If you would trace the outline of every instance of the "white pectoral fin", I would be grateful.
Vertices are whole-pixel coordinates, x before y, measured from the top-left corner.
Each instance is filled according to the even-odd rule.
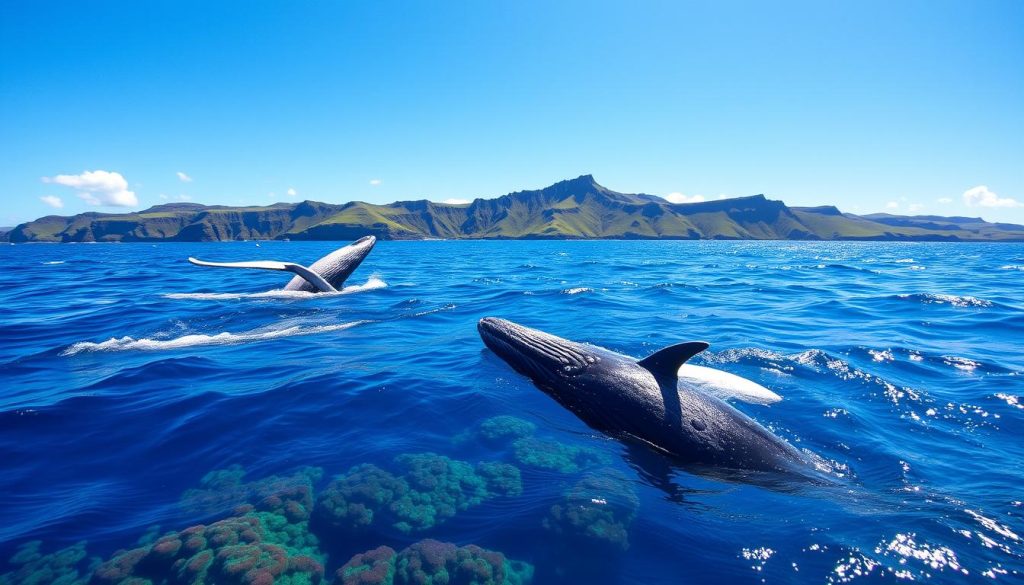
[[[679,380],[717,397],[724,399],[733,399],[751,403],[765,405],[781,401],[782,397],[761,385],[747,379],[724,371],[697,365],[684,364],[678,371]]]
[[[294,263],[274,261],[215,262],[208,262],[189,257],[188,261],[194,265],[214,267],[259,269],[291,272],[299,276],[307,281],[321,292],[336,292],[337,290],[317,273],[304,266]]]

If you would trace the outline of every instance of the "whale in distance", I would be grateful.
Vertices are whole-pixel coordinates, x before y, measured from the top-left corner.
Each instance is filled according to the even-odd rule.
[[[336,292],[342,289],[344,283],[362,262],[374,247],[377,239],[373,236],[366,236],[321,258],[308,267],[293,262],[269,261],[220,262],[208,262],[189,257],[188,261],[194,265],[224,268],[240,268],[284,271],[296,274],[283,289],[290,291],[321,292]]]

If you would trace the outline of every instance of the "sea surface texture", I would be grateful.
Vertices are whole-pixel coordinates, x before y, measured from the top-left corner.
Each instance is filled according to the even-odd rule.
[[[0,250],[0,564],[0,583],[689,583],[865,583],[905,581],[972,583],[1024,582],[1024,244],[565,241],[380,242],[339,294],[280,293],[290,274],[192,267],[187,256],[213,261],[284,260],[310,263],[343,243],[254,242],[3,246]],[[495,316],[640,358],[677,341],[706,340],[712,347],[691,361],[752,379],[784,397],[772,406],[732,402],[785,440],[816,456],[828,482],[762,482],[672,466],[658,455],[596,433],[484,348],[475,325],[484,316]]]

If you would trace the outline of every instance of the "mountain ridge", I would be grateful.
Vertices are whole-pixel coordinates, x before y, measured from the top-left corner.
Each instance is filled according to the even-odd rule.
[[[834,206],[790,207],[782,201],[767,198],[763,194],[694,203],[673,203],[655,195],[619,193],[598,184],[592,175],[583,175],[540,189],[517,191],[491,199],[477,198],[468,203],[438,203],[426,199],[379,204],[356,201],[339,204],[310,201],[239,207],[184,202],[160,204],[138,212],[118,214],[88,212],[72,216],[51,215],[18,225],[2,236],[11,242],[172,241],[216,241],[257,239],[348,240],[371,234],[383,239],[722,239],[823,240],[996,241],[1024,241],[1024,225],[986,222],[980,218],[878,214],[860,215],[844,213]]]

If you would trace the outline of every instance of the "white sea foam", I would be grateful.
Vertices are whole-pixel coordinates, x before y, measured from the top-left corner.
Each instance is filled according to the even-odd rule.
[[[925,294],[902,294],[897,296],[902,299],[915,300],[928,304],[948,304],[958,307],[991,307],[993,302],[986,300],[971,296],[962,296],[942,294],[923,293]]]
[[[66,262],[64,261],[46,261],[48,262],[43,262],[44,265],[58,265],[63,264]]]
[[[1024,271],[1024,265],[1005,265],[1000,267],[1000,269],[1005,270],[1011,270]]]
[[[277,329],[262,329],[240,333],[222,332],[214,335],[200,334],[191,334],[171,339],[156,339],[144,338],[138,339],[128,336],[110,339],[103,342],[79,342],[70,346],[61,353],[62,356],[71,356],[85,352],[142,351],[172,350],[193,347],[238,344],[287,337],[325,333],[345,330],[368,321],[355,321],[341,324],[314,326],[294,325]]]
[[[560,291],[564,294],[572,295],[584,293],[593,292],[594,289],[587,287],[578,287],[574,288],[571,288]]]
[[[384,288],[388,286],[386,282],[375,275],[369,278],[365,284],[348,286],[337,292],[329,293],[284,290],[280,289],[256,293],[169,293],[162,295],[166,298],[180,300],[225,300],[248,299],[301,299],[320,298],[352,294]]]

